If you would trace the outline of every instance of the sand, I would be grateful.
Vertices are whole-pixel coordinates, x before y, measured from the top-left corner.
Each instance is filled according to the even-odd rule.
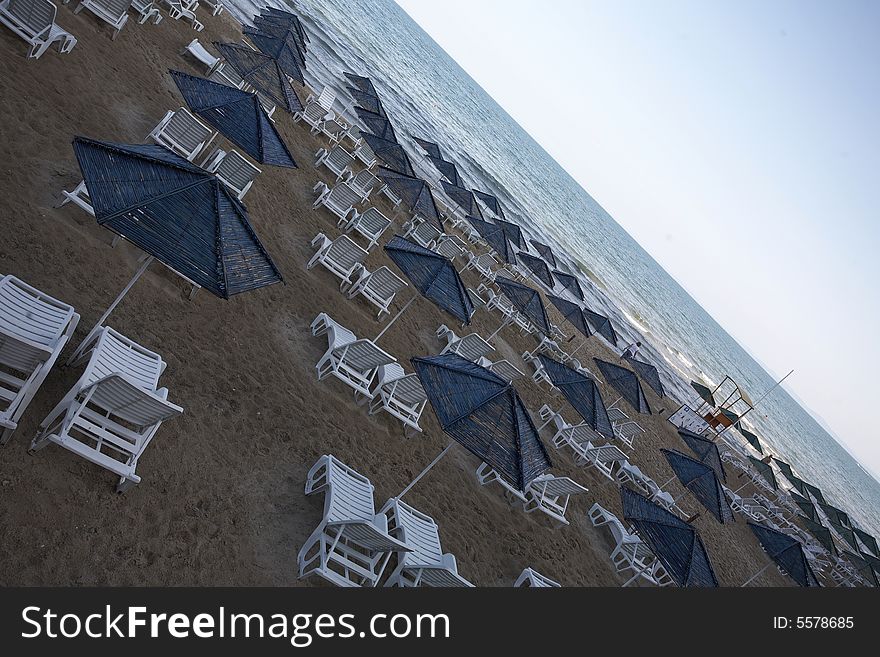
[[[302,494],[307,471],[321,454],[331,453],[372,479],[377,507],[400,490],[449,442],[429,408],[422,417],[423,434],[406,440],[401,425],[385,414],[369,416],[339,381],[316,382],[314,366],[327,344],[307,331],[314,316],[324,310],[361,336],[373,337],[381,328],[370,305],[342,297],[335,278],[323,269],[305,270],[315,233],[339,234],[329,212],[311,210],[313,184],[328,175],[313,168],[314,152],[324,144],[279,109],[278,126],[300,168],[294,171],[266,166],[245,199],[254,225],[284,276],[285,283],[223,301],[204,291],[188,301],[188,286],[159,265],[153,265],[111,317],[107,324],[161,354],[169,364],[161,382],[186,413],[162,427],[137,467],[144,482],[123,495],[114,493],[115,476],[53,444],[33,456],[26,449],[40,421],[76,380],[79,371],[57,368],[49,375],[0,458],[0,525],[3,529],[0,585],[324,585],[318,580],[297,581],[296,553],[322,516],[322,499]],[[109,28],[86,11],[79,15],[60,5],[57,22],[80,39],[71,55],[50,52],[37,61],[25,60],[26,44],[4,28],[0,32],[2,122],[0,126],[0,273],[10,273],[75,306],[82,319],[73,343],[78,343],[133,273],[141,252],[127,243],[110,248],[111,234],[73,204],[58,209],[61,189],[71,189],[81,179],[70,144],[74,135],[139,144],[166,112],[183,104],[166,70],[203,73],[198,63],[179,54],[190,39],[238,41],[241,32],[231,17],[199,14],[207,29],[196,35],[187,24],[167,18],[158,26],[129,23],[114,42]],[[608,558],[612,545],[606,531],[593,528],[585,514],[595,501],[620,514],[617,486],[549,447],[557,474],[569,476],[591,489],[571,502],[570,526],[555,530],[548,520],[507,504],[498,486],[479,487],[474,473],[479,461],[457,445],[406,497],[409,503],[437,519],[444,550],[456,554],[461,575],[481,586],[509,585],[527,565],[568,586],[620,585],[628,577],[616,574]],[[743,521],[722,526],[704,512],[696,521],[722,585],[739,585],[768,561]],[[409,358],[439,352],[435,329],[452,318],[422,299],[382,338],[381,345],[410,369]],[[676,404],[645,389],[652,408],[666,412],[636,418],[648,430],[631,459],[660,483],[673,476],[658,447],[686,448],[665,418]],[[519,354],[536,343],[509,327],[499,335],[498,353],[529,373]],[[533,415],[544,402],[560,408],[564,401],[525,379],[515,384]],[[586,364],[592,356],[622,362],[595,337],[578,354]],[[485,336],[497,328],[499,317],[478,309],[471,328]],[[754,584],[788,586],[790,580],[771,567]],[[368,268],[390,263],[379,247],[370,254]],[[693,512],[703,509],[687,494],[681,504]],[[396,216],[384,200],[373,199],[385,214]],[[409,289],[395,302],[395,311],[412,296]],[[677,481],[667,487],[676,496],[685,494]],[[475,289],[478,279],[468,271],[464,282]],[[563,327],[563,319],[547,304],[554,321]],[[564,415],[575,422],[575,412],[566,405]],[[604,394],[609,403],[617,396],[609,387]]]

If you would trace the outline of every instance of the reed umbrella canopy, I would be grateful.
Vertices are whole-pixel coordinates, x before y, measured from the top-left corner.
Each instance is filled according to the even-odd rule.
[[[709,512],[721,523],[736,521],[733,513],[716,472],[711,466],[674,450],[660,449],[678,479]]]
[[[407,209],[415,215],[433,223],[439,230],[443,231],[443,224],[429,185],[423,179],[408,175],[379,166],[375,174],[395,193],[399,196]]]
[[[614,431],[597,383],[591,378],[543,354],[538,355],[540,362],[554,386],[560,390],[566,399],[586,423],[598,433],[610,439],[614,438]]]
[[[231,43],[220,43],[214,42],[215,46],[227,62],[242,78],[259,92],[276,104],[292,114],[303,110],[303,106],[286,75],[282,70],[275,59],[270,56],[242,45]]]
[[[820,585],[804,553],[802,544],[792,537],[777,530],[752,522],[748,522],[749,527],[758,539],[768,556],[794,580],[802,587],[816,587]]]
[[[527,317],[538,330],[547,337],[552,333],[544,304],[538,291],[530,287],[500,276],[495,281],[501,291],[522,314]]]
[[[593,359],[599,368],[606,382],[616,389],[632,408],[643,414],[650,414],[651,410],[643,390],[636,374],[630,370],[612,363],[597,358]]]

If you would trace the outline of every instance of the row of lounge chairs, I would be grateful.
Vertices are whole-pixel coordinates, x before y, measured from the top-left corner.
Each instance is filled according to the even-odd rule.
[[[54,443],[116,474],[119,478],[117,490],[122,492],[141,481],[136,469],[138,461],[163,422],[182,413],[182,408],[168,401],[168,390],[157,386],[166,365],[161,356],[106,326],[92,334],[71,366],[86,365],[77,382],[41,423],[29,450],[34,452]],[[0,438],[0,444],[9,441],[27,407],[53,367],[72,336],[79,319],[73,307],[42,292],[13,276],[0,276]]]
[[[459,574],[455,555],[443,552],[438,525],[434,519],[398,498],[391,498],[376,512],[374,498],[374,487],[370,480],[332,455],[322,455],[309,471],[305,486],[306,495],[324,494],[324,507],[322,520],[301,548],[297,557],[300,578],[318,576],[338,586],[376,586],[383,582],[383,576],[392,557],[397,557],[394,569],[384,580],[385,587],[473,587],[472,583]],[[514,586],[535,587],[558,587],[559,583],[527,567],[517,579]]]

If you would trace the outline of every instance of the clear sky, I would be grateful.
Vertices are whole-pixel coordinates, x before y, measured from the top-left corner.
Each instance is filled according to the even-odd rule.
[[[750,352],[776,376],[797,370],[785,384],[867,466],[880,473],[880,433],[875,406],[880,402],[880,256],[880,1],[827,1],[573,0],[443,0],[397,0],[399,4]]]

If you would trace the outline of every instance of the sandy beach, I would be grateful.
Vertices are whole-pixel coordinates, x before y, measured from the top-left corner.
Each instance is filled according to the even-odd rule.
[[[122,495],[115,494],[112,474],[54,445],[30,456],[26,451],[40,421],[78,378],[79,370],[55,367],[31,404],[10,443],[0,451],[0,526],[3,530],[0,585],[141,585],[260,586],[326,585],[317,579],[298,581],[295,554],[322,517],[322,498],[302,494],[307,471],[321,454],[333,454],[372,480],[377,508],[403,488],[449,442],[429,407],[421,417],[422,435],[405,439],[401,424],[386,414],[369,416],[338,380],[316,381],[314,366],[326,347],[325,339],[311,337],[308,324],[323,311],[362,337],[374,337],[382,328],[371,305],[342,296],[336,279],[320,267],[306,271],[314,234],[339,235],[334,216],[311,209],[316,179],[331,183],[326,170],[313,167],[314,153],[326,144],[278,109],[277,126],[299,167],[296,171],[265,166],[245,200],[254,227],[284,277],[284,283],[223,301],[202,290],[190,301],[188,285],[155,263],[108,320],[108,325],[162,355],[169,365],[160,382],[185,414],[164,424],[137,466],[143,483]],[[240,41],[240,26],[227,15],[198,14],[206,29],[196,34],[187,23],[166,18],[160,25],[129,23],[114,42],[108,25],[59,5],[57,22],[78,37],[78,46],[67,56],[50,51],[37,61],[25,59],[27,45],[8,30],[0,28],[2,127],[0,131],[0,274],[12,274],[74,307],[83,316],[72,344],[79,342],[135,271],[141,251],[124,242],[111,249],[112,234],[71,203],[59,209],[62,189],[71,189],[82,179],[70,144],[74,136],[139,144],[167,111],[183,105],[168,69],[202,75],[204,68],[179,53],[188,42]],[[549,430],[543,434],[557,474],[571,477],[591,490],[571,501],[569,526],[555,530],[548,520],[508,504],[498,486],[480,487],[474,474],[479,461],[457,445],[408,495],[406,501],[438,521],[443,549],[456,555],[460,574],[479,586],[509,586],[527,565],[567,586],[618,586],[630,577],[616,573],[608,557],[613,545],[607,532],[593,527],[585,514],[595,501],[621,515],[618,486],[551,447]],[[722,526],[675,480],[665,488],[692,512],[721,586],[738,586],[769,562],[743,518]],[[666,418],[678,405],[643,386],[654,415],[639,415],[623,406],[648,432],[638,442],[630,460],[661,484],[674,476],[659,448],[690,452]],[[434,330],[452,319],[423,298],[384,335],[380,344],[411,372],[409,358],[441,351]],[[515,384],[537,424],[540,405],[549,403],[573,423],[578,417],[565,401],[524,377]],[[519,355],[537,342],[508,326],[497,337],[497,355],[531,374]],[[589,367],[594,357],[625,364],[615,353],[593,336],[577,355]],[[487,336],[499,326],[499,315],[478,309],[468,330]],[[770,567],[752,585],[789,586],[794,582]],[[400,227],[407,218],[375,194],[371,201]],[[368,269],[392,262],[376,247],[366,262]],[[397,296],[394,312],[414,295],[411,287]],[[552,322],[574,331],[548,302]],[[465,272],[464,282],[474,290],[480,282],[474,272]],[[608,405],[619,396],[606,384],[602,393]],[[728,480],[738,486],[737,471],[728,467]]]

